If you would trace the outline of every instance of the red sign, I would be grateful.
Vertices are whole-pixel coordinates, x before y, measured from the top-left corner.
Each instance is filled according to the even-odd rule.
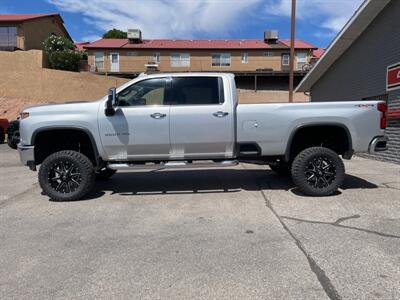
[[[398,63],[387,67],[387,91],[391,91],[396,89],[400,89],[400,63]]]

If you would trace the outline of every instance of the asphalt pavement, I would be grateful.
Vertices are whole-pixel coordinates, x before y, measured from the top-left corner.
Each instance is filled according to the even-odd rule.
[[[53,202],[42,194],[37,182],[37,174],[19,164],[17,152],[4,145],[0,145],[0,299],[52,299],[56,298],[145,299],[400,299],[400,166],[361,158],[345,161],[347,176],[342,188],[337,194],[329,197],[306,197],[295,188],[289,178],[279,177],[266,166],[241,165],[237,167],[224,169],[118,173],[109,180],[97,182],[94,190],[85,200],[70,202]]]

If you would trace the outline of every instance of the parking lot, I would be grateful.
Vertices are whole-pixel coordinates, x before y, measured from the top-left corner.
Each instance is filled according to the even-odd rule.
[[[118,173],[108,181],[98,182],[92,194],[85,200],[73,202],[53,202],[41,193],[37,180],[37,174],[20,165],[17,152],[0,144],[0,299],[96,298],[245,299],[366,299],[371,298],[400,299],[400,166],[359,158],[345,162],[348,175],[340,192],[333,196],[322,198],[305,197],[294,188],[290,180],[275,175],[268,167],[243,165],[234,168],[209,170]]]

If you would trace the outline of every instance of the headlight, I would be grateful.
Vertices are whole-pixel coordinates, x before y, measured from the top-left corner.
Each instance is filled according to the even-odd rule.
[[[25,119],[29,117],[29,112],[21,112],[20,114],[20,118],[23,119]]]

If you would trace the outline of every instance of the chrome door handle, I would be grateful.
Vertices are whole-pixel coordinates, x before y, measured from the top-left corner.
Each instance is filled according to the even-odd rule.
[[[227,116],[227,115],[230,113],[226,112],[219,111],[212,114],[216,117],[220,117],[219,118]]]
[[[151,114],[150,116],[155,119],[160,119],[166,117],[166,114],[160,113],[153,113],[155,114]]]

